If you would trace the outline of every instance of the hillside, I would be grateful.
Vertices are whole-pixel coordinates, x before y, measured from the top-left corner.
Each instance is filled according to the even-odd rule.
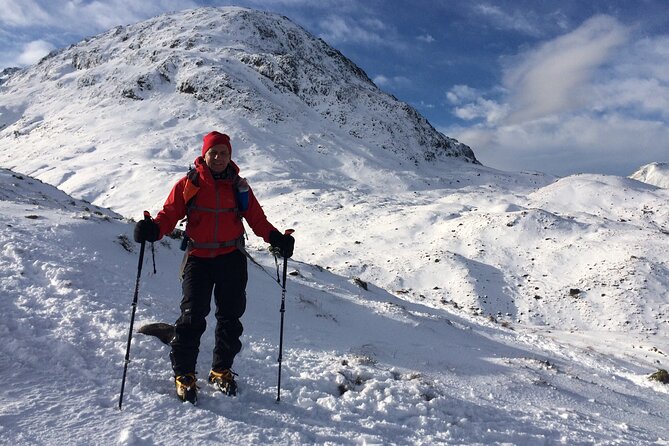
[[[664,353],[628,336],[601,331],[597,338],[517,327],[513,330],[448,306],[436,308],[420,303],[411,303],[371,284],[366,291],[346,277],[297,260],[290,262],[287,301],[281,404],[276,404],[276,389],[280,289],[272,277],[275,264],[265,249],[250,251],[266,270],[251,265],[248,308],[245,317],[244,349],[235,362],[241,394],[231,399],[202,384],[198,406],[181,403],[174,397],[167,348],[154,338],[134,333],[123,411],[117,410],[130,310],[137,267],[138,245],[128,242],[133,226],[111,212],[71,198],[28,176],[0,170],[0,210],[10,231],[0,232],[0,295],[5,308],[0,330],[7,341],[0,344],[0,362],[7,385],[0,398],[0,436],[16,445],[61,445],[64,438],[72,445],[219,444],[568,444],[572,445],[661,444],[669,439],[664,416],[667,410],[667,386],[647,379],[665,357]],[[140,285],[136,327],[154,321],[173,321],[177,316],[179,282],[176,273],[181,255],[177,241],[169,239],[155,244],[156,273],[147,254]],[[201,377],[206,375],[214,335],[210,331],[204,335],[198,370]],[[487,278],[495,280],[494,271],[487,271]]]

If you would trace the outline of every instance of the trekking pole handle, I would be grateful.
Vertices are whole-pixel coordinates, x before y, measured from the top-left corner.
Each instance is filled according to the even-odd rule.
[[[156,269],[155,258],[155,251],[153,243],[151,243],[152,258],[153,268],[153,273],[155,274],[157,273]],[[147,210],[143,211],[144,219],[146,221],[153,222],[153,220],[150,213]]]

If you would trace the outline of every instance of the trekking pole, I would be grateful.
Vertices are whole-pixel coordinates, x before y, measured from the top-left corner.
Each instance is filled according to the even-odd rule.
[[[283,274],[282,291],[280,311],[281,316],[280,321],[280,331],[279,350],[278,361],[279,365],[278,372],[277,397],[276,402],[280,402],[281,384],[281,368],[282,362],[283,340],[284,325],[285,303],[287,268],[288,258],[284,256],[283,263]],[[291,228],[285,231],[285,234],[291,234],[294,232]]]
[[[131,343],[133,328],[135,315],[138,299],[139,284],[140,280],[145,248],[145,241],[142,241],[140,247],[139,261],[133,300],[132,303],[132,309],[130,325],[125,356],[121,388],[118,408],[121,410],[122,408],[123,397],[127,371],[127,367],[129,362],[130,347]],[[150,221],[151,217],[148,211],[144,211],[144,219]]]

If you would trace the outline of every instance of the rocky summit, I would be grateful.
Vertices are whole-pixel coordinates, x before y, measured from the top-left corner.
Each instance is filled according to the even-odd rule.
[[[407,104],[380,90],[352,61],[287,18],[269,13],[235,7],[194,9],[160,16],[134,25],[118,27],[64,49],[51,53],[36,65],[23,70],[6,72],[0,87],[0,162],[61,186],[72,176],[80,175],[70,153],[60,153],[59,144],[54,148],[54,134],[67,135],[67,147],[77,147],[75,153],[86,156],[102,146],[116,145],[125,158],[135,162],[145,154],[179,160],[181,167],[190,162],[201,135],[214,128],[229,132],[238,147],[240,140],[253,144],[260,134],[277,135],[277,144],[314,152],[334,154],[341,150],[358,150],[363,157],[372,154],[393,163],[416,164],[451,158],[478,164],[472,149],[436,131],[428,121]],[[31,161],[31,149],[48,152],[63,162],[44,175],[42,164]],[[30,148],[17,153],[9,148],[19,145]],[[123,138],[132,137],[132,148]],[[157,163],[157,171],[167,168]]]

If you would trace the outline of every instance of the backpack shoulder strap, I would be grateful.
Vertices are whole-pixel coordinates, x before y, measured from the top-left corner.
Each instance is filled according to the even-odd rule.
[[[186,176],[186,183],[183,192],[183,197],[187,207],[191,207],[193,205],[194,199],[196,195],[200,188],[199,185],[199,173],[195,168],[191,168],[188,172]]]

